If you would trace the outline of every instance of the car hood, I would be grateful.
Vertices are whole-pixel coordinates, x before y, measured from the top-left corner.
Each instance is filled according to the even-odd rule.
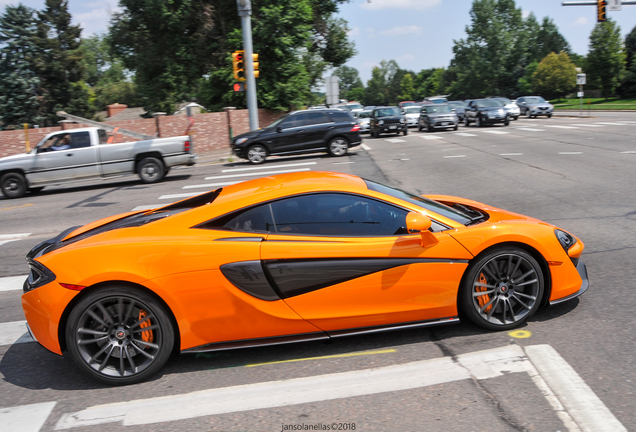
[[[30,158],[32,154],[28,153],[22,153],[14,155],[13,155],[0,158],[0,164],[13,162],[22,160],[26,160]]]
[[[499,107],[486,107],[478,108],[479,111],[493,111],[505,109],[503,108],[505,107],[501,106]]]
[[[528,106],[537,108],[548,107],[548,108],[553,106],[549,103],[529,103]]]
[[[241,138],[251,138],[256,137],[263,133],[265,131],[269,129],[267,128],[262,128],[264,129],[260,129],[252,131],[246,132],[235,137],[234,138],[233,142]]]
[[[408,118],[419,118],[420,114],[421,113],[408,113],[404,115]]]
[[[532,221],[538,223],[546,223],[534,218],[494,207],[477,201],[453,196],[443,195],[423,195],[427,198],[451,206],[456,203],[475,208],[487,213],[489,216],[488,223],[494,223],[506,221],[517,220]]]
[[[429,118],[434,117],[432,118],[443,117],[451,117],[457,114],[453,113],[430,113],[428,114],[427,114]]]

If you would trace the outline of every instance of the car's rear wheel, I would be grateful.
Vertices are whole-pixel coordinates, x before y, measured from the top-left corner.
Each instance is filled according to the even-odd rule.
[[[131,288],[110,287],[94,291],[82,299],[70,313],[66,328],[66,339],[69,356],[82,371],[98,381],[111,385],[126,385],[144,381],[159,371],[171,355],[175,341],[174,330],[166,311],[155,299],[145,292]]]
[[[543,272],[537,260],[524,250],[513,247],[507,247],[494,250],[479,257],[471,264],[462,283],[459,302],[460,308],[469,319],[479,326],[491,330],[506,330],[518,327],[534,314],[539,306],[543,295],[544,287]]]
[[[153,157],[147,157],[140,161],[137,167],[137,172],[140,178],[143,183],[155,183],[160,181],[164,178],[165,174],[165,168],[163,163],[160,159]]]
[[[251,146],[248,150],[247,155],[247,159],[253,164],[259,164],[263,163],[266,159],[268,153],[266,148],[259,144]]]
[[[532,117],[531,114],[530,110],[528,108],[526,111],[526,116],[528,119]]]
[[[455,124],[454,128],[453,128],[456,132],[458,129],[458,124]]]
[[[507,115],[505,118],[504,125],[507,126],[509,125],[510,119]]]
[[[475,127],[482,127],[482,123],[481,119],[479,115],[478,114],[475,118]]]
[[[420,121],[418,119],[418,124],[417,128],[418,126],[418,131],[422,132],[420,131],[422,131],[422,126]]]
[[[14,172],[10,172],[3,175],[0,180],[0,185],[2,192],[6,198],[19,198],[25,195],[27,188],[27,183],[25,178],[22,174]]]
[[[465,120],[465,126],[468,127],[470,126],[470,123],[468,118],[466,115]]]
[[[405,127],[404,132],[403,130],[403,134],[405,137],[408,133],[408,127]]]
[[[331,140],[328,146],[328,153],[332,156],[338,157],[343,156],[347,153],[349,145],[348,141],[342,137],[336,137]]]

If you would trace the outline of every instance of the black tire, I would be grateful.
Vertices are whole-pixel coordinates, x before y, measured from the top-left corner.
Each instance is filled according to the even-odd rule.
[[[478,128],[483,126],[481,119],[479,115],[478,114],[475,118],[475,127],[479,127]]]
[[[530,119],[532,117],[529,109],[527,109],[526,112],[526,118]]]
[[[508,126],[510,122],[510,120],[508,116],[506,116],[504,123],[505,126]]]
[[[517,118],[520,116],[516,116],[513,118],[515,121],[519,119]]]
[[[88,294],[75,305],[69,316],[65,331],[68,355],[81,370],[93,379],[109,385],[128,385],[144,381],[157,373],[163,367],[173,351],[175,340],[175,331],[166,310],[150,294],[138,289],[114,286],[96,290]]]
[[[468,118],[468,116],[466,116],[465,119],[465,126],[468,127],[470,126],[470,122]]]
[[[430,129],[428,121],[425,121],[423,129],[424,132],[430,132]]]
[[[552,116],[552,114],[548,114],[547,117],[547,118],[551,118]]]
[[[28,189],[26,179],[21,173],[11,172],[3,175],[0,180],[0,187],[5,197],[9,199],[23,197]]]
[[[248,148],[247,155],[247,159],[253,164],[260,164],[264,163],[267,157],[268,153],[267,149],[263,146],[259,144],[256,144]]]
[[[522,249],[514,247],[501,247],[479,256],[471,263],[462,281],[458,301],[461,311],[474,323],[486,329],[495,331],[512,329],[520,326],[537,311],[540,305],[544,290],[544,279],[541,267],[534,257]]]
[[[327,149],[328,152],[331,156],[338,157],[344,156],[347,152],[349,147],[349,142],[345,138],[341,137],[334,137],[330,142]]]
[[[408,127],[406,127],[403,132],[404,137],[405,136],[408,135]]]
[[[455,125],[453,129],[456,131],[458,130],[458,123],[456,124]]]
[[[418,126],[418,131],[420,131],[421,133],[422,129],[421,123],[418,119],[418,124],[417,128]]]
[[[137,172],[142,182],[148,184],[160,182],[165,176],[165,168],[163,163],[160,159],[153,157],[147,157],[141,160],[137,166]]]

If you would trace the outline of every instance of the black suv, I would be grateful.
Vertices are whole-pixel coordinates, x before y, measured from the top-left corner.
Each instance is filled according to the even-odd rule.
[[[385,107],[375,107],[371,113],[370,126],[370,133],[372,137],[379,137],[381,133],[395,133],[399,134],[401,131],[404,135],[408,135],[408,128],[405,117],[397,106],[389,106]]]
[[[476,100],[470,100],[470,101],[465,109],[465,126],[469,126],[471,122],[475,122],[475,126],[480,127],[487,124],[502,123],[507,126],[510,120],[510,117],[503,104],[495,99],[478,99]]]
[[[268,155],[286,155],[326,151],[333,156],[344,156],[350,148],[361,144],[360,127],[349,112],[337,109],[306,110],[288,113],[265,128],[241,134],[232,140],[232,152],[240,158],[248,159],[253,164],[263,163]]]

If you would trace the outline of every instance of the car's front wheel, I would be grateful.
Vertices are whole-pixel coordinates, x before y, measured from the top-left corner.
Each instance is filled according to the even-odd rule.
[[[165,174],[165,168],[163,163],[160,159],[153,157],[147,157],[140,161],[137,167],[137,172],[142,182],[147,184],[151,183],[155,183],[160,181],[164,178]]]
[[[19,198],[25,195],[27,188],[27,183],[25,178],[22,174],[14,172],[10,172],[3,175],[0,181],[0,186],[5,197],[6,198]]]
[[[347,153],[349,145],[348,141],[344,138],[340,137],[336,137],[331,140],[328,146],[328,153],[332,156],[338,157],[343,156]]]
[[[468,127],[470,126],[470,123],[468,118],[466,115],[465,120],[465,126]]]
[[[69,315],[65,333],[69,356],[82,371],[98,381],[111,385],[126,385],[141,382],[156,374],[164,365],[172,353],[175,341],[174,328],[163,306],[149,294],[135,288],[114,286],[98,289],[87,295],[76,304]]]
[[[528,108],[526,111],[526,118],[528,118],[528,119],[532,117],[531,114],[530,110]]]
[[[479,115],[477,115],[475,119],[475,127],[482,127],[483,124],[482,123],[481,119]]]
[[[508,116],[506,116],[504,121],[504,125],[507,126],[509,125],[510,119]]]
[[[541,267],[535,258],[524,250],[516,247],[505,247],[491,251],[476,259],[469,267],[463,280],[460,292],[459,305],[464,314],[477,325],[490,330],[507,330],[520,326],[535,313],[541,302],[544,290],[544,281]]]
[[[247,152],[247,159],[253,164],[259,164],[263,163],[266,159],[267,155],[267,150],[263,145],[257,144],[250,147]]]

